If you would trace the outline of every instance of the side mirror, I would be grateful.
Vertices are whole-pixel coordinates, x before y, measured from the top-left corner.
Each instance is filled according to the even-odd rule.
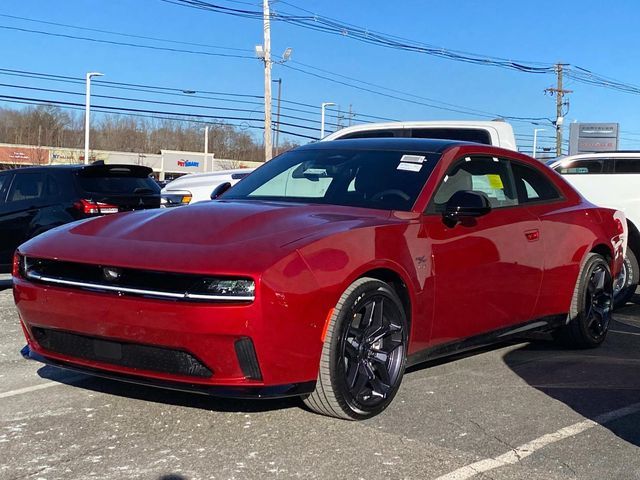
[[[215,187],[212,192],[209,199],[214,200],[218,198],[224,193],[232,187],[230,186],[232,186],[230,182],[223,182]]]
[[[446,204],[443,215],[443,219],[448,226],[452,227],[458,223],[462,218],[469,217],[478,217],[488,214],[491,210],[491,206],[488,198],[486,194],[474,191],[459,191],[454,193]]]

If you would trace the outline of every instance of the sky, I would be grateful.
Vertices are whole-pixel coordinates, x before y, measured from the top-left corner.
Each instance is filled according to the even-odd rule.
[[[0,4],[0,42],[3,46],[0,68],[80,78],[88,71],[103,72],[105,81],[144,85],[140,90],[122,90],[95,82],[93,94],[126,97],[134,100],[94,98],[94,104],[160,112],[235,117],[226,121],[259,137],[262,118],[263,64],[253,53],[254,46],[262,43],[262,21],[195,9],[160,0],[3,0]],[[438,58],[431,55],[366,44],[354,39],[347,30],[341,35],[331,35],[274,20],[271,31],[273,56],[278,58],[287,47],[294,49],[290,62],[273,66],[273,79],[282,78],[282,129],[301,136],[283,136],[302,143],[319,136],[321,102],[334,102],[326,131],[333,131],[340,115],[343,126],[350,122],[346,113],[352,108],[354,122],[375,117],[403,120],[488,119],[501,115],[542,119],[512,122],[521,149],[530,153],[534,128],[543,128],[538,141],[542,147],[554,146],[554,128],[548,119],[555,119],[555,98],[543,92],[556,84],[555,73],[529,73]],[[285,15],[311,15],[306,12],[441,48],[527,62],[568,63],[633,85],[640,84],[640,37],[637,33],[640,3],[630,0],[605,3],[593,0],[539,0],[532,2],[501,0],[404,0],[397,2],[378,0],[272,0],[273,11]],[[595,86],[567,79],[564,87],[571,90],[565,122],[620,122],[621,149],[640,149],[639,95]],[[47,79],[11,75],[0,69],[0,95],[83,103],[84,83],[57,82]],[[262,3],[255,0],[208,0],[212,4],[258,12]],[[169,96],[146,87],[167,87],[177,89]],[[0,105],[19,109],[23,106],[1,98]],[[40,91],[33,88],[62,90],[70,93]],[[299,69],[329,78],[317,78]],[[144,45],[150,48],[104,42]]]

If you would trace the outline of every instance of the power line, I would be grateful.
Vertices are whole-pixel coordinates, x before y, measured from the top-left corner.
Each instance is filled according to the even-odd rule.
[[[0,29],[24,32],[27,33],[33,33],[46,36],[50,36],[106,44],[123,46],[160,51],[164,51],[220,57],[244,59],[254,59],[254,57],[249,55],[230,54],[182,49],[169,47],[165,47],[146,45],[129,42],[125,42],[72,35],[68,34],[56,33],[39,30],[29,29],[4,25],[0,25]]]
[[[538,62],[518,61],[492,56],[453,50],[376,31],[368,28],[346,23],[327,17],[316,14],[295,15],[273,11],[271,15],[271,20],[278,21],[299,27],[324,33],[349,38],[365,43],[393,49],[408,51],[466,63],[491,66],[531,73],[545,74],[553,72],[553,65]],[[262,15],[260,11],[231,8],[201,0],[160,0],[166,3],[204,10],[242,18],[261,19]]]
[[[142,39],[174,44],[202,47],[207,48],[242,52],[249,53],[253,53],[251,49],[236,48],[232,47],[215,45],[184,41],[155,37],[126,33],[94,28],[80,26],[37,19],[29,18],[20,16],[5,14],[0,14],[0,17],[29,22],[55,26],[93,32],[132,38]]]

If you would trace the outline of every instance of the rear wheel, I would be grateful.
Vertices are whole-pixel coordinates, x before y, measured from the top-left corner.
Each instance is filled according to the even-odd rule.
[[[613,283],[610,268],[605,258],[598,254],[590,253],[581,269],[572,300],[568,324],[556,332],[557,339],[567,346],[574,348],[591,348],[599,346],[605,339],[608,331],[613,303]]]
[[[637,257],[631,249],[627,249],[627,254],[624,260],[622,270],[619,276],[615,279],[614,286],[614,304],[615,308],[625,305],[633,296],[640,280],[640,274]]]
[[[405,368],[408,325],[402,304],[396,293],[387,283],[371,278],[362,278],[355,281],[342,295],[330,320],[322,353],[315,391],[303,400],[311,410],[318,413],[343,419],[358,420],[369,418],[383,411],[391,402],[399,388]]]

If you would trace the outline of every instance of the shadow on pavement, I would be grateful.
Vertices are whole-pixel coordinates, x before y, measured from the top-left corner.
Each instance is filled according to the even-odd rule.
[[[12,288],[12,280],[10,279],[6,280],[2,279],[4,280],[0,280],[0,291]]]
[[[640,404],[640,366],[640,295],[634,295],[634,302],[616,311],[607,339],[599,348],[587,350],[566,350],[551,341],[536,341],[506,354],[503,359],[509,367],[532,387],[565,404],[584,417],[596,421],[604,414],[627,407],[634,406],[628,415],[606,423],[602,426],[628,442],[640,447]]]
[[[214,397],[196,393],[191,393],[152,387],[91,376],[79,374],[55,367],[46,365],[39,369],[37,373],[42,378],[62,383],[70,386],[101,393],[122,397],[170,405],[222,412],[236,412],[251,413],[264,412],[298,407],[302,404],[296,397],[277,399],[262,399],[250,400],[223,398]]]

